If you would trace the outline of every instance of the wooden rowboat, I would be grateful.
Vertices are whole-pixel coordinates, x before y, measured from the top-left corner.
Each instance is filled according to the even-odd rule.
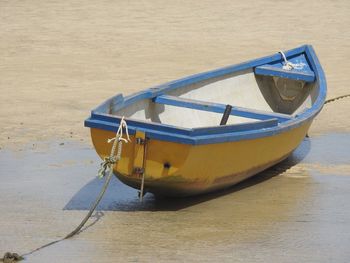
[[[187,77],[141,91],[125,97],[120,94],[109,99],[92,111],[90,116],[85,122],[85,126],[90,127],[94,146],[101,159],[109,156],[112,145],[106,141],[114,137],[123,115],[128,125],[131,142],[124,144],[120,161],[114,165],[114,173],[124,183],[137,189],[143,186],[145,191],[157,194],[176,196],[186,196],[204,193],[231,186],[285,159],[301,142],[306,135],[313,120],[323,107],[326,95],[326,79],[312,46],[305,45],[300,47],[243,63]]]

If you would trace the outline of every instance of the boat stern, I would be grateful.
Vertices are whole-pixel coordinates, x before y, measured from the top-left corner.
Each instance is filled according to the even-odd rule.
[[[189,155],[191,149],[191,145],[155,140],[149,140],[143,131],[136,131],[136,133],[131,135],[128,143],[123,142],[121,158],[113,167],[114,173],[122,182],[136,189],[141,189],[142,182],[144,179],[145,192],[150,190],[154,193],[168,195],[172,193],[188,195],[188,191],[195,192],[197,187],[199,193],[203,186],[195,186],[199,183],[193,178],[181,176],[181,171],[185,164]],[[95,128],[91,128],[91,135],[94,147],[102,160],[110,155],[112,148],[112,143],[108,143],[108,140],[115,137],[115,132]]]

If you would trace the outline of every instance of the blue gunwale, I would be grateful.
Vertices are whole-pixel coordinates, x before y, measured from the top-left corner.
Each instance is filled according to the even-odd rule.
[[[295,118],[281,122],[277,125],[278,118],[235,125],[216,126],[191,129],[158,123],[137,120],[130,118],[125,118],[128,124],[130,134],[134,134],[138,130],[143,130],[148,138],[180,143],[196,145],[218,143],[259,138],[270,136],[296,128],[313,119],[318,113],[322,109],[326,96],[327,89],[325,76],[318,59],[311,45],[304,45],[297,48],[285,52],[287,58],[294,57],[300,54],[304,54],[315,74],[316,81],[319,86],[319,93],[317,98],[312,107],[295,116]],[[122,117],[102,112],[106,108],[106,104],[113,103],[115,106],[114,110],[118,110],[138,101],[145,99],[153,99],[158,96],[166,94],[167,92],[187,85],[236,72],[254,68],[261,65],[275,63],[281,60],[281,55],[277,53],[276,54],[258,59],[190,76],[147,89],[123,98],[120,94],[117,95],[103,103],[91,112],[91,117],[85,120],[85,126],[115,132]]]

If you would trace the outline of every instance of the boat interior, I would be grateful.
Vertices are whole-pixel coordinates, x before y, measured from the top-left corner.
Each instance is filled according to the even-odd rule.
[[[211,78],[187,85],[161,92],[150,98],[139,99],[122,107],[118,107],[118,102],[110,103],[108,114],[124,116],[135,120],[165,124],[177,127],[192,128],[219,126],[222,122],[225,111],[229,116],[224,124],[229,125],[272,120],[277,119],[278,124],[292,119],[313,105],[318,95],[318,87],[315,75],[306,59],[302,57],[305,67],[301,70],[286,70],[282,68],[283,60],[273,65],[264,65],[231,73],[217,77]],[[227,105],[233,106],[231,110]]]

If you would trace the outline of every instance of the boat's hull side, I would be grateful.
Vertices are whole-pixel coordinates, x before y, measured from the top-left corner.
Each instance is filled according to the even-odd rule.
[[[186,196],[209,192],[233,185],[277,163],[285,158],[298,146],[305,136],[311,124],[312,118],[301,125],[281,133],[270,136],[244,140],[213,144],[194,145],[177,143],[158,140],[148,140],[145,155],[145,190],[157,194],[176,196]],[[135,156],[135,138],[131,135],[131,142],[123,145],[122,158],[114,168],[114,172],[122,182],[139,190],[141,182],[141,178],[133,173]],[[97,153],[103,158],[109,155],[112,145],[107,143],[107,139],[116,136],[113,132],[92,128],[91,135]]]

